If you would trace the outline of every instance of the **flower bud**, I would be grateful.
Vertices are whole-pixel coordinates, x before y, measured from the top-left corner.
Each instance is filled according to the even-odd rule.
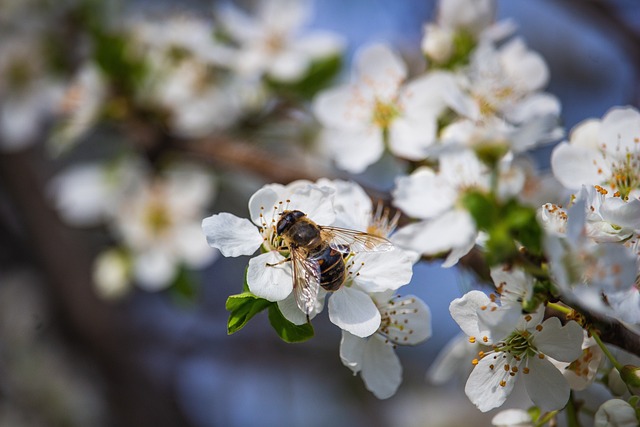
[[[611,399],[601,405],[595,415],[594,426],[597,427],[609,427],[613,426],[622,427],[638,427],[638,420],[634,409],[626,402],[620,399]]]
[[[439,64],[446,63],[451,57],[454,47],[454,35],[452,31],[435,25],[425,25],[425,34],[422,41],[422,50],[428,58]]]
[[[636,366],[630,365],[625,365],[620,372],[622,380],[625,382],[628,387],[632,389],[632,391],[637,392],[640,388],[640,368]]]

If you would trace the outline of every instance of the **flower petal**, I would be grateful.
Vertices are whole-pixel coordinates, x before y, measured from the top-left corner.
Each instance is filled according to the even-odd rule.
[[[266,264],[277,264],[284,259],[280,254],[274,251],[270,251],[250,259],[247,274],[247,283],[251,292],[257,296],[272,301],[281,301],[291,294],[293,289],[293,281],[290,263],[286,262],[278,265],[271,266]]]
[[[363,356],[363,361],[361,375],[367,389],[373,393],[378,399],[385,399],[394,395],[398,388],[402,380],[402,366],[394,350],[392,345],[386,342],[379,335],[375,335],[367,340],[365,350]]]
[[[368,292],[381,292],[387,290],[395,290],[410,282],[412,275],[413,262],[412,258],[402,251],[398,250],[394,250],[389,252],[376,252],[358,253],[353,259],[353,265],[360,266],[356,275],[352,276],[353,280],[359,287]]]
[[[380,325],[381,319],[381,314],[369,295],[364,292],[354,288],[343,286],[342,288],[331,295],[328,305],[329,313],[329,317],[332,323],[345,330],[359,337],[367,337],[376,332]]]
[[[176,272],[177,263],[175,258],[165,251],[158,249],[154,249],[135,255],[133,261],[133,272],[134,278],[139,287],[150,292],[158,291],[166,288],[171,285],[171,282]]]
[[[479,360],[479,362],[472,371],[465,385],[465,392],[467,396],[471,401],[480,411],[485,412],[502,405],[514,387],[515,379],[509,375],[509,369],[505,370],[506,358],[499,357],[496,361],[492,357],[488,356]],[[501,381],[504,381],[504,386],[500,385]]]
[[[569,398],[570,390],[568,383],[560,371],[546,358],[539,358],[534,356],[527,359],[528,374],[523,374],[527,392],[532,401],[544,412],[561,409],[567,402]]]
[[[229,213],[220,213],[204,219],[202,223],[202,229],[210,246],[219,249],[224,256],[229,257],[236,257],[242,255],[251,255],[259,248],[263,241],[262,237],[255,226],[249,220],[237,217]]]
[[[574,321],[569,321],[564,327],[558,318],[552,317],[542,323],[542,330],[534,335],[532,339],[532,345],[536,347],[539,351],[557,360],[565,362],[572,362],[582,355],[583,330],[579,324]]]
[[[370,165],[376,162],[382,155],[384,151],[383,137],[381,129],[371,127],[363,130],[355,131],[346,131],[326,129],[322,132],[321,140],[330,152],[332,157],[339,168],[352,173],[361,173]]]
[[[562,185],[569,189],[575,190],[579,190],[582,185],[592,185],[601,183],[606,179],[608,171],[599,172],[599,167],[604,167],[602,160],[602,156],[596,151],[592,149],[577,147],[564,142],[556,146],[553,151],[551,157],[551,164],[554,175]]]
[[[340,357],[343,364],[352,370],[355,375],[358,372],[362,369],[362,365],[365,348],[366,339],[358,337],[344,330],[343,329],[340,345]]]
[[[455,299],[450,303],[449,310],[452,317],[460,327],[464,333],[471,337],[479,338],[486,335],[486,331],[480,331],[478,321],[478,312],[482,306],[488,306],[491,302],[487,295],[480,291],[473,290],[466,293],[463,297]]]
[[[397,94],[398,88],[407,75],[407,69],[402,59],[392,50],[387,45],[381,44],[373,44],[357,52],[355,60],[356,75],[357,80],[373,86],[378,99],[384,102],[388,102]]]

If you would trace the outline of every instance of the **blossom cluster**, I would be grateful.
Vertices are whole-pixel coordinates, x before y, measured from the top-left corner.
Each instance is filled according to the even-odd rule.
[[[242,292],[227,297],[228,333],[238,332],[258,313],[267,310],[270,323],[285,342],[307,341],[326,304],[329,321],[341,330],[339,358],[381,400],[393,396],[402,382],[402,366],[395,347],[423,343],[433,334],[429,306],[418,297],[398,293],[412,281],[416,262],[439,259],[443,268],[471,269],[478,286],[450,302],[449,312],[464,334],[445,348],[427,375],[436,383],[447,382],[455,372],[467,375],[465,394],[482,413],[502,406],[520,382],[535,408],[527,411],[511,408],[494,416],[493,425],[544,425],[565,408],[576,409],[575,394],[598,382],[607,385],[606,402],[584,410],[595,414],[595,425],[638,425],[638,358],[614,354],[604,340],[633,351],[640,329],[640,112],[632,106],[613,107],[601,118],[586,119],[568,133],[561,126],[560,100],[544,90],[551,75],[543,56],[529,48],[510,21],[496,22],[495,0],[439,0],[435,21],[425,23],[422,41],[412,57],[383,42],[358,49],[345,80],[337,84],[346,43],[340,35],[304,27],[313,12],[307,0],[270,0],[257,2],[251,12],[228,4],[208,15],[153,15],[82,8],[80,0],[65,5],[70,11],[87,13],[85,28],[77,29],[82,48],[72,52],[59,45],[55,62],[42,53],[49,35],[61,27],[54,14],[40,16],[27,4],[9,2],[0,8],[0,24],[8,24],[30,15],[38,24],[17,29],[0,45],[0,149],[6,152],[26,150],[40,138],[57,164],[48,190],[57,214],[71,226],[90,227],[100,244],[94,264],[95,290],[105,298],[121,297],[135,284],[146,292],[176,289],[187,280],[189,270],[202,268],[221,255],[225,257],[249,256]],[[352,180],[320,178],[265,185],[226,172],[239,164],[254,166],[287,152],[304,165],[317,161],[347,174]],[[393,182],[384,183],[388,192],[378,206],[355,178],[385,164],[385,159],[393,159]],[[247,218],[223,211],[216,197],[218,185],[249,194]],[[539,170],[529,153],[540,145],[560,141],[551,153],[551,175]],[[214,169],[204,159],[248,139],[251,161],[237,161],[241,150],[222,153]],[[613,324],[617,336],[607,335]]]

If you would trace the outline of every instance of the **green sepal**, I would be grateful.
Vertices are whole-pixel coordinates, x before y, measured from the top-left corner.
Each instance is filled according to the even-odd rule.
[[[301,325],[297,325],[291,322],[284,317],[278,307],[274,302],[269,308],[268,316],[271,324],[274,329],[283,341],[290,343],[304,342],[314,336],[314,330],[310,322]]]
[[[517,241],[527,249],[529,256],[540,256],[541,250],[543,233],[536,216],[536,209],[523,205],[516,198],[505,201],[497,200],[492,194],[474,190],[466,193],[462,199],[462,203],[472,216],[478,229],[484,231],[488,234],[487,246],[487,261],[492,265],[510,261],[519,256]]]
[[[229,296],[226,302],[225,307],[230,313],[227,326],[227,333],[230,335],[243,328],[250,319],[274,303],[264,299],[260,298],[249,292],[243,292],[243,293]]]
[[[430,69],[441,69],[453,71],[459,68],[467,65],[470,61],[470,57],[477,44],[477,42],[474,35],[463,30],[459,30],[454,36],[453,43],[453,51],[450,57],[444,63],[436,63],[432,58],[428,58],[430,61]]]

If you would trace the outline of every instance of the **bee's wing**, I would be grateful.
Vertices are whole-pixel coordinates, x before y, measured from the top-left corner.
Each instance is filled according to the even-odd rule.
[[[372,252],[389,251],[394,248],[393,244],[387,239],[364,232],[341,228],[322,226],[321,231],[323,234],[324,240],[328,242],[331,248],[343,253],[354,252]]]
[[[307,258],[305,252],[298,249],[291,249],[291,257],[293,265],[293,290],[295,299],[298,307],[309,317],[315,306],[320,284],[321,269],[318,260]]]

